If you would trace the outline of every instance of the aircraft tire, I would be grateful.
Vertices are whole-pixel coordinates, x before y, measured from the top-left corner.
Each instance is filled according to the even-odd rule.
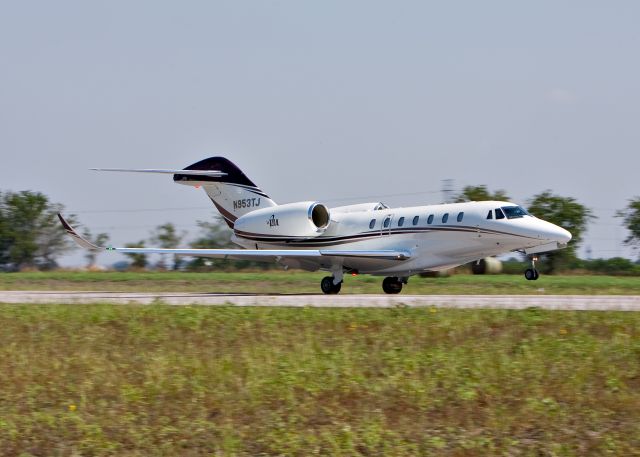
[[[394,277],[387,277],[383,280],[382,285],[383,291],[388,294],[397,294],[401,292],[403,284],[398,278]]]
[[[340,291],[342,282],[338,283],[337,285],[333,283],[334,277],[330,276],[326,276],[321,281],[321,289],[324,294],[338,294]]]
[[[539,276],[537,270],[533,269],[527,269],[524,274],[526,279],[529,280],[537,280]]]

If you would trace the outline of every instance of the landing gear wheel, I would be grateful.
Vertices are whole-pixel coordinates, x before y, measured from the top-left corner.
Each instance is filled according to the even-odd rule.
[[[382,285],[383,291],[388,294],[399,294],[402,289],[403,283],[396,277],[387,277],[383,280]]]
[[[334,284],[334,277],[330,276],[322,278],[321,285],[321,289],[324,294],[338,294],[340,291],[342,282],[338,283],[339,284]]]
[[[539,258],[535,255],[531,257],[531,268],[526,270],[525,273],[525,278],[528,280],[536,280],[539,278],[539,274],[536,268],[535,264],[538,259]]]

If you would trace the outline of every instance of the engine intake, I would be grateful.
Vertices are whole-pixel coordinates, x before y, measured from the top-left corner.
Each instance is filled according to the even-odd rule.
[[[329,225],[330,219],[330,214],[328,209],[325,205],[318,203],[314,203],[309,209],[309,217],[315,226],[319,229],[325,229]]]
[[[234,230],[236,235],[242,237],[250,237],[258,235],[265,236],[271,236],[275,239],[282,238],[307,238],[319,236],[329,227],[331,221],[329,209],[323,204],[316,202],[297,202],[256,210],[244,215],[235,221]]]

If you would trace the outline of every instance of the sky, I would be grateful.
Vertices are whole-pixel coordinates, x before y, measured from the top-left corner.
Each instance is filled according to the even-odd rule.
[[[591,207],[598,219],[591,224],[579,253],[584,257],[638,256],[621,243],[628,234],[613,214],[640,192],[640,58],[639,1],[434,2],[319,1],[124,1],[94,2],[61,0],[54,2],[0,2],[0,190],[37,190],[62,204],[93,232],[109,232],[113,245],[144,239],[159,224],[172,221],[192,239],[197,233],[196,220],[212,220],[216,214],[203,192],[174,184],[169,176],[95,173],[89,167],[181,168],[208,156],[223,155],[235,163],[278,203],[315,199],[331,205],[380,200],[397,207],[442,202],[442,180],[452,178],[454,187],[485,184],[491,190],[504,189],[513,200],[525,205],[532,196],[547,189]],[[63,259],[62,265],[82,264],[82,252],[76,251]],[[102,255],[101,264],[119,260]]]

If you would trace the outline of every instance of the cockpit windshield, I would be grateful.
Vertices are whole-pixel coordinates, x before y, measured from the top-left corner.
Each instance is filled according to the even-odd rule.
[[[520,218],[529,214],[525,209],[519,206],[507,206],[501,208],[508,219],[511,219]]]

